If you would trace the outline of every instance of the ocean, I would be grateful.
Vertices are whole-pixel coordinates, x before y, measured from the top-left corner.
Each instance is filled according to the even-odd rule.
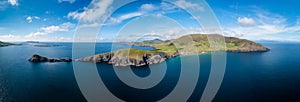
[[[221,86],[213,101],[217,102],[293,102],[300,101],[300,60],[299,60],[300,43],[265,42],[261,43],[272,50],[268,52],[240,53],[227,53],[227,62],[224,78]],[[37,47],[29,45],[0,47],[0,102],[84,102],[86,101],[77,84],[72,63],[33,63],[26,61],[31,55],[36,54],[42,55],[51,58],[72,58],[72,43],[43,43],[51,45],[60,45],[62,46]],[[97,64],[97,68],[101,78],[110,92],[119,98],[126,101],[157,101],[164,97],[174,89],[178,80],[180,72],[181,57],[177,57],[166,60],[168,68],[165,76],[157,86],[149,89],[136,89],[128,86],[121,81],[116,75],[112,66],[107,64]],[[188,101],[195,102],[200,100],[207,81],[210,74],[211,60],[211,53],[197,55],[200,59],[200,72],[198,82],[196,87]],[[137,68],[131,68],[134,73],[141,77],[146,77],[152,72],[146,67],[139,67]],[[95,53],[101,53],[110,51],[111,43],[97,43]],[[131,46],[118,45],[118,49],[128,48]],[[134,48],[143,49],[153,49],[148,47],[136,47]],[[121,69],[125,71],[132,71],[128,69]]]

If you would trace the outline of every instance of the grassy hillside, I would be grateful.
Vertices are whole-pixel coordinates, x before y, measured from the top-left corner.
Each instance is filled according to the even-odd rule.
[[[213,42],[209,42],[208,37],[208,36],[215,39],[221,39],[219,40],[225,39],[225,43],[222,43],[227,47],[223,49],[226,51],[246,52],[264,51],[268,51],[269,49],[261,45],[251,41],[245,39],[241,39],[232,37],[225,37],[220,35],[214,34],[204,35],[206,34],[193,34],[189,35],[186,35],[179,38],[165,41],[163,41],[160,43],[151,43],[150,41],[144,42],[137,42],[132,45],[139,46],[150,46],[156,48],[156,50],[160,52],[164,52],[168,54],[172,54],[180,52],[180,53],[185,54],[193,53],[210,52],[214,50],[210,47],[210,43],[215,43]],[[220,41],[221,42],[216,42],[218,43],[222,42]]]

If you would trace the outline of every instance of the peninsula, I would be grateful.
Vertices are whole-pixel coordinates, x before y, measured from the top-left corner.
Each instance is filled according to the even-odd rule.
[[[103,63],[104,62],[111,64],[115,66],[144,66],[149,64],[153,64],[160,63],[170,58],[175,57],[180,55],[195,54],[218,51],[237,52],[264,52],[269,51],[269,49],[260,44],[245,39],[241,39],[232,37],[225,37],[221,35],[215,34],[189,34],[191,35],[186,35],[178,38],[164,41],[159,39],[149,40],[141,42],[119,42],[119,44],[123,44],[135,46],[146,46],[155,48],[155,50],[143,50],[131,48],[123,49],[111,52],[99,54],[92,56],[86,57],[78,60],[78,61],[85,62]],[[226,50],[213,50],[210,46],[210,44],[208,40],[208,36],[216,38],[225,38]]]
[[[10,46],[14,45],[18,45],[17,44],[9,43],[0,41],[0,47]]]

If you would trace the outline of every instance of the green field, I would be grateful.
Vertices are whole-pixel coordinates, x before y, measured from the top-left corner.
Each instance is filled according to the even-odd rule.
[[[122,43],[124,44],[136,46],[147,46],[155,48],[155,50],[143,50],[135,49],[131,48],[114,51],[115,57],[125,57],[130,58],[141,59],[143,55],[148,54],[154,55],[159,53],[163,53],[169,56],[187,54],[193,54],[206,52],[219,51],[228,51],[245,52],[266,51],[270,50],[260,44],[245,39],[241,39],[232,37],[226,37],[221,35],[213,34],[206,35],[204,34],[189,34],[191,35],[187,35],[177,38],[178,39],[167,40],[165,41],[157,39],[144,41],[142,42],[138,42]],[[101,54],[97,55],[101,57]],[[210,40],[207,39],[210,38]]]

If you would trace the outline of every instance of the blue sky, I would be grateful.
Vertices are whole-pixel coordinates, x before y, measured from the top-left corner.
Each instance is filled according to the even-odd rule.
[[[77,27],[88,27],[95,30],[102,24],[96,23],[114,7],[113,3],[117,3],[119,0],[97,0],[93,2],[90,0],[0,0],[0,41],[26,41],[30,40],[39,41],[54,41],[59,42],[64,41],[71,42]],[[273,0],[206,0],[218,19],[224,35],[243,38],[253,40],[263,40],[286,41],[300,42],[300,20],[299,1],[295,0],[277,0],[276,2]],[[172,4],[156,0],[141,0],[123,6],[117,10],[108,18],[101,31],[99,36],[98,41],[113,41],[118,33],[130,33],[132,37],[136,34],[147,33],[151,35],[159,34],[167,39],[171,39],[190,33],[202,33],[200,24],[197,24],[190,14],[183,9],[187,8],[180,8],[180,6],[184,6],[192,10],[196,10],[200,12],[204,12],[208,10],[199,3],[194,3],[198,0],[171,0],[175,2]],[[177,25],[171,19],[175,20],[181,25]],[[199,16],[199,19],[207,19],[207,18]],[[181,31],[180,27],[181,27],[188,31]],[[119,32],[122,27],[127,29]],[[146,23],[142,20],[150,20]],[[79,26],[79,21],[83,22]],[[88,29],[85,33],[89,33]]]

